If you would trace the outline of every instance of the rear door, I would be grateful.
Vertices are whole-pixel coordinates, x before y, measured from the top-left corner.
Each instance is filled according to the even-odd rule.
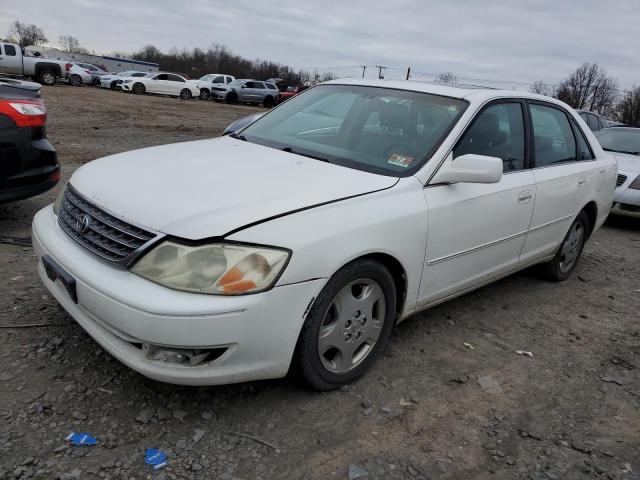
[[[16,46],[9,44],[0,44],[0,71],[4,73],[13,74],[22,74],[22,65],[21,56],[17,50]]]
[[[174,95],[179,95],[182,89],[186,87],[186,80],[178,75],[172,74],[167,74],[167,93]]]
[[[527,117],[525,102],[519,99],[505,99],[492,102],[482,109],[453,149],[453,160],[463,154],[477,154],[498,157],[503,160],[503,177],[498,184],[482,184],[462,183],[443,185],[428,185],[424,191],[429,213],[429,225],[425,264],[420,290],[419,304],[424,305],[503,275],[515,269],[530,225],[536,194],[533,174],[529,166]]]
[[[536,101],[528,102],[533,132],[533,172],[537,186],[537,198],[530,230],[523,251],[523,261],[535,260],[555,253],[578,212],[589,202],[589,192],[597,191],[599,183],[597,164],[585,138],[571,115],[558,105]]]
[[[162,94],[168,93],[167,78],[167,74],[158,74],[150,79],[150,80],[146,82],[146,89],[148,92]]]

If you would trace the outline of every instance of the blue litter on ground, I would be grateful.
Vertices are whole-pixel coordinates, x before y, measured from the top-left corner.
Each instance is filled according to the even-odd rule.
[[[96,438],[87,433],[79,433],[72,432],[64,439],[70,442],[74,445],[85,445],[89,446],[96,445],[98,442]]]
[[[157,449],[151,448],[146,448],[145,464],[153,466],[154,470],[157,470],[167,466],[167,461],[166,463],[167,454]]]

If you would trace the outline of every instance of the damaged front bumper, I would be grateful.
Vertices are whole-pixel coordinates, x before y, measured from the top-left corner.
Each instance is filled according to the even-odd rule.
[[[316,280],[277,287],[259,294],[229,297],[181,292],[158,285],[100,259],[73,241],[59,226],[51,206],[38,211],[33,222],[33,245],[38,258],[38,270],[45,285],[64,308],[101,346],[117,359],[145,376],[164,382],[188,385],[214,385],[281,377],[287,373],[307,307],[323,286],[325,280]],[[73,279],[76,300],[69,293],[69,287],[45,269],[44,257],[50,258]]]

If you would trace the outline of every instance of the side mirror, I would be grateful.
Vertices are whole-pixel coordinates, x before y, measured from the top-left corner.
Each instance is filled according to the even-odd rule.
[[[501,159],[497,157],[486,156],[474,154],[466,154],[451,160],[447,160],[440,168],[430,183],[435,184],[470,183],[484,183],[488,184],[500,182],[503,172],[503,163]]]

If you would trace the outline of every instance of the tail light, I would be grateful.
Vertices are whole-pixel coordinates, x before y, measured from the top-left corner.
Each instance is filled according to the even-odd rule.
[[[65,67],[67,72],[69,72],[72,68],[73,65],[70,63],[66,63]]]
[[[14,121],[18,127],[40,127],[45,125],[46,121],[46,109],[42,100],[0,100],[0,114],[6,115]]]

